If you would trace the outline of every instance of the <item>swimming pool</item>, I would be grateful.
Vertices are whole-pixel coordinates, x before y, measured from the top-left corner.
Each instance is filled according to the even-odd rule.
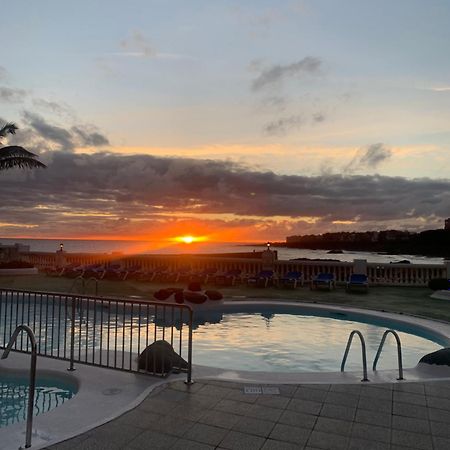
[[[395,329],[401,338],[404,368],[414,367],[424,355],[448,345],[448,341],[426,330],[398,321],[386,320],[363,314],[275,305],[267,306],[247,305],[243,307],[231,307],[221,312],[202,312],[197,317],[197,327],[194,331],[193,361],[197,364],[226,369],[272,372],[338,372],[350,331],[357,329],[363,333],[366,341],[368,364],[372,363],[385,329]],[[377,369],[395,369],[397,365],[397,351],[393,338],[389,337],[386,342]],[[360,343],[356,338],[353,343],[346,365],[346,371],[360,371],[362,366]]]
[[[0,372],[0,428],[8,426],[26,420],[29,385],[28,373],[3,372]],[[54,379],[47,377],[38,377],[36,383],[34,413],[35,416],[45,413],[61,405],[72,398],[76,394],[77,390],[76,386],[72,383],[58,379]]]

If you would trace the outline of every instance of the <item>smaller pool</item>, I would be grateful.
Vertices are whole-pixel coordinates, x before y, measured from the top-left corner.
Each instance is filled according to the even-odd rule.
[[[8,426],[26,420],[29,388],[29,381],[28,374],[2,373],[0,367],[0,428]],[[36,383],[34,413],[35,416],[49,411],[61,405],[72,398],[76,394],[77,390],[76,386],[68,381],[43,377],[38,377]]]

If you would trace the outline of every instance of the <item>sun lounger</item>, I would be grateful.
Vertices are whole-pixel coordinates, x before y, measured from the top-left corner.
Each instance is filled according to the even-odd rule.
[[[301,273],[302,272],[295,271],[291,271],[289,272],[288,272],[282,277],[278,279],[278,286],[281,287],[294,288],[294,289],[298,286],[299,282],[303,287],[303,277]]]
[[[333,274],[329,273],[320,273],[315,277],[314,277],[311,283],[311,289],[324,288],[331,290],[335,288],[335,278]]]
[[[219,274],[215,275],[214,280],[214,284],[218,286],[233,286],[237,283],[241,281],[240,277],[242,272],[240,269],[231,269],[224,273]]]
[[[363,289],[368,290],[368,279],[367,275],[363,274],[352,274],[349,279],[346,286],[346,287],[349,292],[352,288]]]
[[[260,287],[264,287],[264,288],[268,286],[270,281],[272,281],[274,273],[273,271],[269,270],[262,270],[264,271],[260,271],[257,275],[252,276],[247,279],[247,285],[249,286]]]

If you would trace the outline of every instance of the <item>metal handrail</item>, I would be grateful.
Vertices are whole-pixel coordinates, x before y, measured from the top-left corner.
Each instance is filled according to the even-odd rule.
[[[19,325],[15,330],[11,337],[9,342],[0,359],[6,359],[20,332],[25,331],[30,339],[31,345],[31,360],[30,373],[29,392],[27,412],[26,439],[25,448],[31,447],[32,429],[32,425],[34,404],[36,373],[37,347],[35,336],[31,328],[25,325]]]
[[[90,277],[86,282],[83,287],[83,294],[87,293],[87,290],[90,283],[93,282],[95,287],[95,294],[97,297],[98,293],[98,279],[94,277]]]
[[[366,347],[364,338],[362,334],[359,330],[353,330],[350,334],[348,340],[341,365],[341,372],[344,372],[346,362],[351,345],[353,338],[355,334],[360,338],[361,344],[362,353],[363,371],[363,378],[361,381],[365,382],[370,381],[367,376],[367,364]]]
[[[401,346],[401,342],[399,337],[396,331],[391,329],[389,329],[384,332],[373,363],[372,369],[375,371],[380,356],[385,342],[388,334],[392,334],[396,340],[397,348],[398,364],[399,376],[396,380],[404,380],[403,373],[402,353]]]

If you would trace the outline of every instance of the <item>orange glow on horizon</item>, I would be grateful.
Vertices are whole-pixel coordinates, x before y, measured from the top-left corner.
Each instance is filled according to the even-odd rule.
[[[182,235],[184,236],[180,236],[173,238],[174,241],[186,244],[190,244],[198,242],[203,242],[207,240],[205,237],[201,237],[189,235]]]

